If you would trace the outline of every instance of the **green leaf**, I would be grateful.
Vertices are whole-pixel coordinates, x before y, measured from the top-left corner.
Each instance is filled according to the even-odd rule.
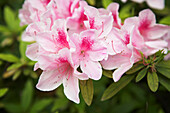
[[[30,113],[39,113],[54,101],[50,98],[49,99],[45,99],[39,100],[36,101],[31,108]],[[60,104],[59,102],[58,104]]]
[[[104,8],[107,8],[108,5],[114,1],[111,0],[102,0],[102,4]]]
[[[20,41],[19,50],[21,55],[21,59],[22,58],[26,60],[28,60],[27,56],[26,58],[26,52],[25,54],[27,46],[28,45],[31,43],[27,42]]]
[[[9,33],[10,31],[6,26],[0,25],[0,32],[3,33]]]
[[[90,106],[92,102],[93,98],[93,92],[94,94],[93,86],[93,82],[90,78],[89,80],[84,80],[80,81],[81,95],[82,93],[83,98],[88,106]]]
[[[21,70],[17,70],[14,75],[13,74],[12,80],[16,80],[20,75],[22,71]]]
[[[21,107],[19,103],[14,103],[8,102],[10,103],[6,103],[4,104],[5,108],[8,112],[9,113],[23,113]]]
[[[148,85],[151,90],[151,91],[156,92],[158,88],[159,82],[158,77],[156,73],[157,72],[151,72],[153,73],[149,72],[148,71],[147,78]]]
[[[7,93],[8,89],[9,88],[1,88],[0,91],[0,97],[2,97]]]
[[[168,20],[170,20],[170,16],[168,16],[164,17],[163,19],[161,19],[159,23],[162,24],[170,25],[170,21]]]
[[[170,79],[170,67],[168,70],[168,68],[164,68],[160,67],[158,68],[156,68],[158,72],[165,76],[166,77]]]
[[[132,11],[133,7],[133,4],[126,4],[125,6],[121,8],[119,15],[122,20],[123,20],[134,15]],[[108,0],[104,0],[106,1]]]
[[[59,109],[61,109],[65,107],[66,107],[66,106],[68,103],[69,102],[68,99],[67,99],[64,97],[58,97],[60,98],[56,99],[52,108],[52,112],[54,112]],[[59,105],[59,103],[60,103],[60,104]]]
[[[126,72],[126,74],[132,74],[138,71],[144,67],[146,67],[142,64],[135,64],[131,69]]]
[[[11,30],[15,29],[16,25],[15,27],[15,15],[13,11],[7,6],[6,6],[4,10],[5,19],[6,23]]]
[[[138,82],[145,77],[146,74],[148,69],[146,68],[145,68],[141,70],[138,74],[136,78],[136,82]]]
[[[109,70],[103,70],[103,75],[109,78],[113,78],[112,75],[113,72]]]
[[[116,94],[123,88],[130,83],[133,78],[134,80],[135,75],[126,75],[124,76],[117,82],[112,83],[109,87],[105,90],[101,100],[103,101],[108,99],[115,95]]]
[[[13,64],[7,68],[7,71],[10,71],[11,70],[20,68],[23,64],[19,63],[15,63],[17,64]]]
[[[24,89],[21,96],[21,100],[22,110],[25,112],[28,108],[30,105],[32,101],[33,93],[33,85],[32,81],[28,80],[25,85]]]
[[[2,54],[4,53],[0,54],[0,59],[8,62],[19,62],[19,59],[15,56],[11,54]]]
[[[170,79],[164,78],[166,77],[159,76],[159,81],[161,84],[162,85],[170,92]]]
[[[94,6],[96,4],[96,0],[87,0],[87,1],[89,4]]]
[[[13,41],[14,43],[14,39],[10,37],[11,38],[5,38],[1,43],[1,47],[9,46],[12,45]]]
[[[7,71],[3,74],[3,78],[8,78],[12,76],[17,70],[18,69],[12,69],[14,70]]]
[[[170,69],[170,60],[164,61],[164,60],[160,62],[156,65],[157,67],[168,68]]]

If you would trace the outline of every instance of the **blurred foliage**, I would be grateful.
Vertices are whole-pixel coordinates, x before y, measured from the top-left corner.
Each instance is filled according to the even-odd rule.
[[[125,74],[129,74],[129,75],[122,77],[120,81],[116,83],[113,82],[111,75],[112,71],[103,71],[103,77],[98,81],[80,81],[81,89],[80,98],[81,102],[80,104],[76,104],[68,100],[63,93],[63,87],[61,86],[54,91],[48,92],[42,92],[36,89],[35,87],[38,80],[38,76],[41,74],[41,70],[33,71],[33,65],[36,63],[31,61],[25,56],[25,51],[28,44],[31,44],[21,40],[21,36],[26,26],[22,27],[19,26],[18,11],[22,6],[24,0],[0,0],[0,113],[69,113],[102,113],[106,112],[111,113],[133,113],[131,112],[140,113],[170,113],[169,104],[170,106],[170,99],[169,95],[170,87],[170,75],[169,77],[170,69],[170,64],[169,60],[168,63],[161,60],[156,65],[156,67],[152,67],[155,61],[145,59],[145,62],[151,64],[150,67],[148,67],[142,64],[137,64],[129,71]],[[148,7],[146,3],[140,4],[129,1],[125,4],[117,0],[87,0],[89,4],[98,7],[102,7],[106,8],[110,2],[118,2],[120,5],[120,16],[123,21],[126,18],[131,16],[138,15],[139,11]],[[163,11],[152,9],[156,14],[157,19],[159,23],[170,25],[170,1],[166,0],[166,7]],[[150,72],[147,75],[147,70],[157,69],[158,73],[154,73]],[[94,89],[89,89],[89,84],[91,87],[93,83]],[[150,78],[149,74],[152,74],[154,78]],[[155,84],[153,84],[153,80],[158,82]],[[88,106],[84,103],[91,104],[91,106]],[[138,83],[135,83],[135,76]],[[146,83],[148,80],[149,88]],[[152,93],[152,91],[157,91],[156,93]],[[101,101],[101,97],[105,101]],[[151,56],[151,59],[155,56]],[[158,86],[159,82],[161,85]],[[133,73],[135,75],[130,75]],[[107,89],[110,87],[112,89]],[[111,97],[105,96],[107,95]],[[109,98],[109,100],[105,100]],[[151,89],[150,91],[149,86]],[[120,89],[125,88],[122,90]]]

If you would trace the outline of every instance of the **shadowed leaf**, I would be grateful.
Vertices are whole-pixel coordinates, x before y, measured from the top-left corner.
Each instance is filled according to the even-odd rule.
[[[89,80],[84,80],[80,81],[81,95],[82,93],[83,98],[86,103],[86,104],[90,106],[92,102],[93,98],[93,92],[94,94],[93,86],[93,82],[90,78]]]

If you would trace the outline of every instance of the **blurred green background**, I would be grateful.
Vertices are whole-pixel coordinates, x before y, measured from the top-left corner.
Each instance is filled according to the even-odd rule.
[[[26,47],[29,43],[21,41],[21,35],[24,30],[27,26],[21,27],[19,26],[18,11],[22,6],[24,0],[0,0],[0,113],[106,113],[104,112],[113,113],[170,113],[170,93],[163,87],[159,85],[159,89],[156,93],[152,93],[149,89],[146,83],[146,79],[144,79],[138,83],[132,82],[112,98],[106,101],[101,101],[101,98],[104,91],[113,81],[113,80],[103,76],[101,80],[97,81],[93,81],[94,87],[94,96],[93,101],[91,106],[87,106],[82,98],[81,92],[80,94],[81,104],[76,104],[68,100],[63,93],[63,87],[61,86],[54,91],[48,92],[41,92],[35,88],[38,78],[41,73],[41,70],[33,71],[33,66],[35,62],[30,61],[25,55],[25,51]],[[139,4],[129,1],[125,4],[124,4],[118,0],[114,0],[114,2],[118,2],[120,5],[120,16],[123,21],[126,18],[131,16],[138,15],[139,11],[148,8],[147,3]],[[159,23],[170,25],[170,0],[166,0],[166,7],[163,11],[152,9],[156,15],[158,24]],[[98,7],[107,7],[109,3],[113,2],[113,0],[87,0],[89,4]]]

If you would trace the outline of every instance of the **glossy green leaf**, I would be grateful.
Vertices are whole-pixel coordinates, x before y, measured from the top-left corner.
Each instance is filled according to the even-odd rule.
[[[13,64],[7,68],[7,71],[10,71],[11,70],[20,68],[23,64],[19,63],[15,63],[17,64]]]
[[[33,95],[33,85],[32,81],[28,80],[25,85],[24,89],[21,96],[21,103],[23,111],[26,111],[31,104]]]
[[[80,81],[81,95],[82,93],[83,98],[86,103],[86,104],[90,106],[92,102],[93,98],[93,92],[94,94],[93,86],[93,82],[90,78],[89,80],[84,80]]]
[[[146,67],[142,64],[135,64],[131,69],[126,72],[126,74],[132,74],[138,71],[144,67]]]
[[[168,68],[170,69],[170,60],[164,61],[164,60],[160,62],[156,65],[157,67]]]
[[[49,105],[53,102],[53,100],[49,98],[50,99],[46,99],[38,100],[36,101],[31,108],[30,113],[39,113]],[[58,104],[60,104],[59,102]]]
[[[112,75],[113,72],[109,70],[103,70],[103,75],[109,78],[113,78]]]
[[[170,25],[170,16],[168,16],[164,17],[163,19],[161,19],[159,23],[162,24]]]
[[[104,8],[107,8],[109,4],[113,2],[112,0],[102,0],[102,4]]]
[[[133,80],[135,76],[133,75],[126,75],[124,76],[117,82],[112,83],[109,87],[105,90],[101,100],[103,101],[108,99],[112,97],[116,94],[123,88],[127,85],[132,81],[132,78]]]
[[[0,97],[2,97],[8,92],[8,88],[1,88],[0,91]]]
[[[151,91],[156,92],[158,88],[159,82],[158,77],[156,72],[151,72],[153,73],[149,72],[148,71],[147,78],[148,85],[151,90]]]
[[[141,70],[138,74],[136,78],[136,82],[138,82],[145,77],[146,74],[148,69],[146,68],[145,68]]]
[[[164,78],[166,77],[159,76],[159,81],[161,84],[162,85],[170,92],[170,79]]]
[[[19,62],[19,59],[15,56],[11,54],[0,54],[0,59],[8,62]]]
[[[159,73],[160,73],[166,77],[170,79],[170,68],[165,68],[160,67],[156,68]]]

